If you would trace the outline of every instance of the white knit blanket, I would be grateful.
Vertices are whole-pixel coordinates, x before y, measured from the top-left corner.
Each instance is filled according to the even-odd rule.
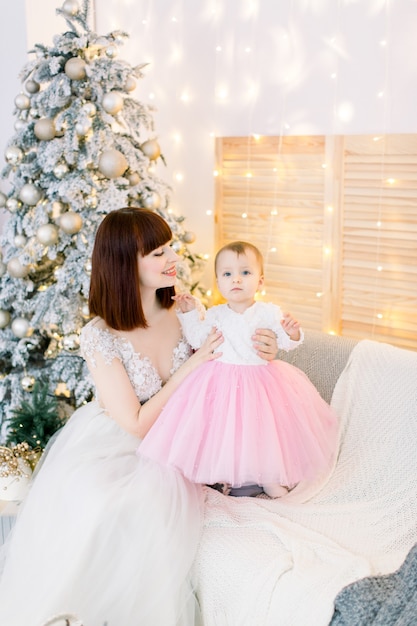
[[[314,485],[300,485],[285,498],[273,501],[265,498],[240,498],[226,497],[211,489],[207,489],[206,522],[195,567],[195,580],[206,626],[326,626],[332,617],[334,599],[339,590],[350,582],[367,575],[395,571],[417,539],[417,353],[371,341],[361,341],[355,347],[334,391],[332,405],[340,416],[341,432],[339,457],[330,474]]]

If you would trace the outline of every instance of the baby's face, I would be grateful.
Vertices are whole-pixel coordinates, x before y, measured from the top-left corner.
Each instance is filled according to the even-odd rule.
[[[223,297],[230,303],[234,303],[249,306],[253,303],[255,294],[263,283],[263,278],[257,258],[252,250],[248,249],[244,253],[240,254],[230,250],[225,250],[221,252],[217,259],[216,272],[216,277],[218,288]]]

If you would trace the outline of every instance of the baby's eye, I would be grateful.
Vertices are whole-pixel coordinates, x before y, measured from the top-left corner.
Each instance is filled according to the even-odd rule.
[[[225,277],[230,277],[231,275],[231,273],[229,272],[224,272],[223,275]]]
[[[249,275],[252,273],[248,270],[245,270],[241,273],[245,276]]]

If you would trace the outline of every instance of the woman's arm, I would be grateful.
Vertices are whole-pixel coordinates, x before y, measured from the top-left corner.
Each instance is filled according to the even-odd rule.
[[[202,363],[219,357],[221,352],[212,353],[223,341],[221,333],[213,329],[200,349],[191,356],[171,377],[156,395],[141,405],[122,363],[118,358],[113,358],[110,364],[106,362],[103,354],[98,351],[93,354],[91,358],[85,358],[98,393],[100,404],[109,416],[115,420],[122,428],[131,434],[142,439],[146,434],[158,417],[162,409],[172,394],[186,377],[190,373]]]

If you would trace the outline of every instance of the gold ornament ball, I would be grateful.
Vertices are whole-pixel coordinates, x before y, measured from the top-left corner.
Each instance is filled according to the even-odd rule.
[[[65,163],[58,163],[55,167],[53,171],[55,176],[59,179],[63,179],[69,171],[69,166]]]
[[[92,124],[91,119],[87,119],[76,123],[78,124],[75,125],[75,129],[78,136],[81,137],[85,136],[91,130]]]
[[[133,91],[136,89],[137,85],[137,83],[134,77],[132,76],[128,76],[125,83],[125,90],[129,92]]]
[[[49,118],[41,118],[35,122],[34,127],[34,131],[35,135],[39,140],[46,141],[52,140],[55,137],[56,133],[55,125],[53,120]]]
[[[33,206],[37,205],[40,200],[41,200],[43,195],[41,190],[33,184],[29,183],[25,183],[21,189],[19,194],[19,198],[23,203],[28,205]]]
[[[32,392],[34,388],[35,384],[35,378],[32,376],[24,376],[21,380],[21,386],[24,391],[28,392]]]
[[[14,237],[14,245],[19,248],[23,248],[25,245],[27,241],[26,237],[24,235],[20,234],[19,234]]]
[[[161,199],[158,193],[154,191],[152,191],[142,196],[142,203],[143,207],[149,209],[154,210],[159,208],[161,203]]]
[[[53,219],[57,219],[62,213],[64,209],[64,204],[59,201],[53,201],[50,206],[49,208],[49,212],[51,216]]]
[[[34,80],[32,79],[28,79],[25,84],[25,88],[28,93],[33,94],[38,93],[40,89],[40,84]]]
[[[119,151],[115,149],[109,149],[102,152],[99,159],[98,168],[101,173],[107,177],[111,179],[120,177],[124,174],[128,167],[128,163],[124,155]]]
[[[9,198],[6,202],[6,208],[12,213],[16,212],[21,206],[21,203],[15,198]]]
[[[23,278],[27,276],[29,272],[29,267],[22,264],[20,260],[15,256],[8,261],[7,266],[7,270],[10,276],[17,278]]]
[[[92,117],[96,114],[97,110],[95,104],[91,102],[87,102],[87,103],[82,106],[84,107],[82,107],[85,113],[90,117]]]
[[[148,140],[143,143],[140,148],[145,155],[151,160],[156,160],[160,156],[161,152],[160,147],[157,141],[153,139],[154,140]]]
[[[194,243],[196,237],[194,233],[190,231],[186,231],[188,232],[185,232],[182,238],[184,242],[184,243],[189,244]]]
[[[77,15],[79,11],[79,5],[77,1],[78,0],[65,0],[65,1],[62,6],[62,11],[69,17]]]
[[[140,177],[138,173],[136,172],[130,172],[127,177],[130,185],[133,186],[137,185],[140,181]]]
[[[7,327],[9,325],[11,317],[10,312],[6,310],[2,309],[0,309],[0,328],[3,329]]]
[[[102,105],[105,111],[110,114],[114,115],[121,111],[123,107],[124,101],[122,96],[120,93],[113,91],[107,93],[103,96]]]
[[[26,110],[30,108],[30,103],[31,105],[30,99],[26,94],[22,93],[16,96],[15,101],[14,101],[17,108],[21,110]]]
[[[12,165],[18,165],[21,161],[23,157],[23,152],[19,147],[15,146],[10,146],[6,148],[5,153],[5,158],[8,163]]]
[[[72,211],[68,211],[62,214],[59,219],[59,225],[62,230],[67,234],[71,235],[79,232],[82,227],[83,221],[81,217],[78,213]]]
[[[73,353],[79,350],[80,346],[80,339],[78,334],[76,333],[70,333],[70,334],[63,337],[62,342],[62,347],[65,351]]]
[[[111,44],[106,48],[105,52],[106,56],[111,59],[115,58],[118,54],[118,49],[117,45],[113,44]]]
[[[28,336],[30,328],[30,323],[26,318],[18,317],[13,320],[11,325],[12,331],[16,337],[21,338]]]
[[[78,57],[73,57],[66,62],[64,70],[66,75],[72,80],[83,80],[86,76],[86,62],[82,58]]]
[[[90,195],[85,198],[85,204],[87,208],[89,208],[93,209],[97,207],[98,201],[96,195]]]
[[[56,244],[58,240],[58,230],[56,226],[52,224],[44,224],[37,229],[36,236],[38,242],[46,246],[48,246]]]

